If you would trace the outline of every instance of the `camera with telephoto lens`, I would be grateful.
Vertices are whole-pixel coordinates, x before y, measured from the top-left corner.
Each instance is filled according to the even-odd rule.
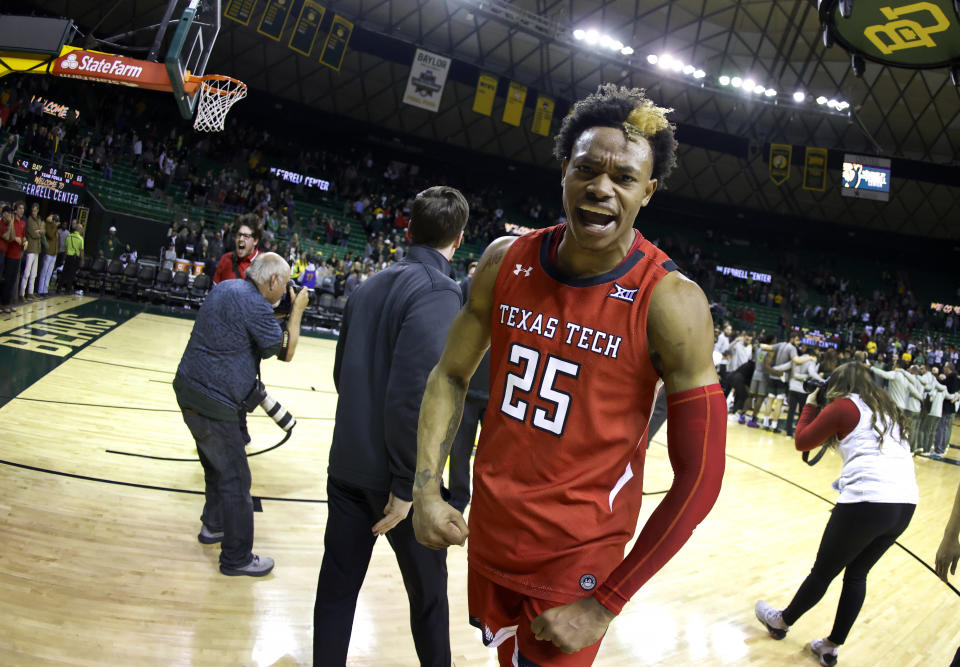
[[[278,402],[268,394],[263,383],[257,380],[252,390],[244,399],[242,403],[243,407],[248,413],[253,411],[259,405],[276,423],[282,429],[289,432],[296,425],[296,419]]]
[[[274,308],[274,315],[285,319],[290,314],[292,307],[292,300],[290,296],[290,290],[293,289],[295,295],[297,290],[297,285],[291,279],[286,285],[282,296],[279,303]]]
[[[816,406],[821,409],[825,406],[826,400],[826,392],[825,388],[827,381],[809,377],[803,381],[803,391],[808,394],[809,394],[819,389],[820,390],[816,398]]]

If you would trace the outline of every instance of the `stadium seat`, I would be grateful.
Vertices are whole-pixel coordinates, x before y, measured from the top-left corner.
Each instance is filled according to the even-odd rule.
[[[116,293],[118,297],[122,297],[135,298],[137,293],[137,280],[140,268],[136,262],[128,262],[124,267],[120,282],[116,285]]]
[[[204,273],[197,276],[189,289],[189,303],[198,307],[202,304],[212,285],[212,278],[208,275]]]
[[[152,287],[157,274],[157,267],[153,265],[140,264],[136,280],[136,285],[134,295],[137,300],[144,300],[149,298],[149,292]]]
[[[122,261],[118,259],[113,259],[108,262],[100,288],[100,293],[116,293],[117,287],[122,279],[122,275],[124,270],[124,266]]]
[[[189,306],[190,302],[189,285],[189,274],[184,271],[179,271],[174,273],[169,288],[166,292],[163,299],[164,303],[173,302]]]
[[[171,269],[160,269],[155,282],[152,286],[145,288],[144,293],[147,298],[154,302],[165,302],[167,292],[172,284],[173,273]]]
[[[106,259],[98,257],[92,263],[88,269],[79,271],[74,285],[79,289],[87,291],[91,291],[95,289],[100,290],[102,286],[107,266]]]

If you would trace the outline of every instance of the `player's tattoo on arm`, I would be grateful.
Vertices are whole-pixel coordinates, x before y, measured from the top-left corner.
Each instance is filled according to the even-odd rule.
[[[435,472],[430,470],[421,470],[416,472],[414,480],[414,489],[422,489],[429,485],[433,481],[435,481],[442,484],[442,477]]]
[[[480,271],[484,270],[492,266],[498,265],[507,252],[509,247],[500,249],[492,253],[481,258],[481,261],[477,270]]]

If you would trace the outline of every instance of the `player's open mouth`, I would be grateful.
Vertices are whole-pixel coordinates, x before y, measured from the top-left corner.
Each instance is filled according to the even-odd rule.
[[[593,233],[603,233],[613,228],[616,224],[617,219],[616,216],[598,207],[584,206],[577,209],[577,218],[583,228]]]

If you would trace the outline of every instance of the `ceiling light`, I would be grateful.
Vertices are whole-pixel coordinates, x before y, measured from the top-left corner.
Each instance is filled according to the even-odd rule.
[[[756,94],[763,94],[765,91],[765,87],[762,85],[758,84],[753,88],[753,92]]]
[[[775,89],[769,88],[764,91],[765,96],[769,97],[773,97],[777,95],[777,91]]]
[[[600,36],[599,41],[600,46],[610,48],[612,44],[612,39],[608,35],[604,34],[605,35]]]
[[[751,79],[747,79],[742,81],[742,86],[744,90],[751,91],[756,86],[755,82]]]
[[[690,75],[694,73],[695,69],[692,65],[685,65],[682,69],[683,73],[687,75]]]
[[[804,101],[806,97],[805,93],[801,91],[798,91],[793,94],[793,98],[795,102],[800,103]]]
[[[672,60],[670,63],[670,68],[676,72],[680,72],[684,67],[683,63],[678,60]]]
[[[719,77],[718,81],[721,85],[725,86],[730,84],[731,80],[729,76],[723,75]]]
[[[585,39],[587,43],[592,45],[597,43],[599,39],[599,35],[596,30],[589,30],[586,34]]]
[[[844,101],[842,101],[837,105],[837,109],[841,111],[845,110],[846,109],[850,106],[848,102]]]
[[[631,55],[634,53],[634,49],[632,47],[628,46],[624,46],[620,51],[621,54],[627,56]]]
[[[657,64],[659,60],[658,56],[654,54],[651,54],[647,56],[647,62],[653,65]]]
[[[743,83],[742,79],[739,77],[734,76],[730,81],[731,85],[737,88],[740,88]]]
[[[624,47],[623,43],[617,40],[612,40],[611,45],[610,43],[610,48],[615,51],[621,51]]]
[[[826,103],[827,102],[827,98],[823,96],[819,96],[816,100],[816,101],[818,105],[822,105]]]
[[[839,105],[836,99],[831,99],[827,102],[827,106],[831,108],[835,108]]]
[[[701,79],[705,77],[706,75],[705,71],[701,69],[697,69],[693,74],[694,78]]]
[[[585,31],[581,29],[576,29],[573,33],[574,38],[578,40],[582,40],[584,39],[586,35]]]

